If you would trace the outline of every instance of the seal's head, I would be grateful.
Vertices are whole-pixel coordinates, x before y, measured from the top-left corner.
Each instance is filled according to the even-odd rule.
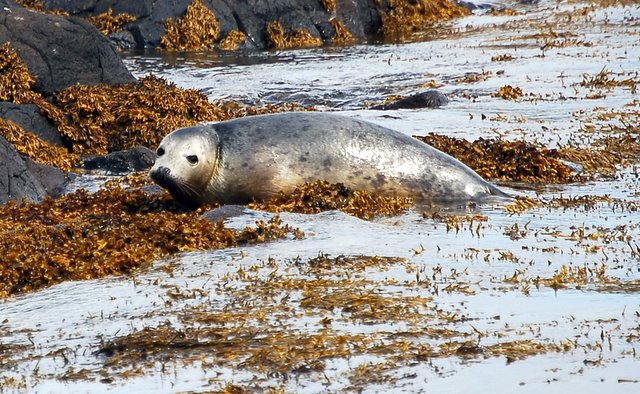
[[[150,172],[151,179],[162,187],[168,190],[173,197],[181,203],[189,207],[194,208],[205,202],[206,189],[217,169],[219,154],[219,142],[217,133],[209,124],[178,129],[165,137],[161,142],[156,151],[156,161]]]

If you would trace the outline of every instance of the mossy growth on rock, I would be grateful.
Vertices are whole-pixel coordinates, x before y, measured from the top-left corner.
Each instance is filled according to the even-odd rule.
[[[128,23],[135,21],[137,19],[131,15],[126,13],[122,13],[116,16],[113,15],[111,7],[105,12],[95,16],[89,17],[88,20],[91,23],[106,36],[117,31],[121,30],[122,26]]]
[[[321,46],[323,41],[319,38],[315,37],[305,29],[295,29],[287,33],[285,31],[281,23],[277,21],[272,21],[267,23],[267,27],[266,28],[268,40],[270,47],[277,49],[300,48]]]
[[[162,37],[160,41],[163,48],[170,51],[200,51],[214,48],[215,43],[218,39],[220,31],[220,26],[213,12],[206,7],[201,0],[194,0],[187,8],[185,15],[179,18],[175,22],[169,18],[165,22],[166,34]]]
[[[112,185],[92,194],[82,189],[55,200],[50,198],[39,204],[11,202],[0,208],[0,297],[36,290],[66,280],[82,280],[106,276],[131,273],[161,257],[182,251],[223,248],[278,239],[290,234],[301,235],[275,218],[269,222],[257,222],[255,227],[248,227],[241,231],[225,228],[221,222],[214,224],[200,217],[202,210],[186,211],[164,194],[149,194],[139,189],[126,190],[118,186]]]
[[[378,196],[362,191],[354,191],[349,189],[342,184],[331,184],[325,181],[306,183],[295,188],[293,192],[287,194],[282,193],[268,201],[249,204],[249,208],[274,212],[316,213],[328,210],[340,210],[350,215],[369,220],[377,215],[388,216],[402,214],[412,204],[412,200],[408,198],[396,197],[386,197]]]
[[[380,11],[382,23],[381,32],[385,37],[390,38],[403,39],[412,33],[424,30],[426,26],[437,22],[468,15],[469,10],[449,0],[390,0],[388,3],[388,9]]]

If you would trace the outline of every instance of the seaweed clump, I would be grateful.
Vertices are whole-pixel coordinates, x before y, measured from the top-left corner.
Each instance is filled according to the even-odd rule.
[[[337,0],[320,0],[325,10],[330,13],[335,12],[337,4]]]
[[[595,140],[592,144],[593,149],[584,149],[579,147],[571,146],[563,147],[559,152],[563,159],[581,164],[584,173],[597,174],[606,177],[613,178],[622,166],[626,166],[640,162],[640,137],[638,133],[640,130],[640,126],[636,124],[629,124],[622,127],[611,125],[607,128],[620,133],[619,135],[607,136]]]
[[[381,32],[386,37],[392,37],[403,39],[406,35],[423,30],[433,23],[467,15],[470,13],[467,9],[449,0],[390,0],[388,3],[388,10],[381,12],[381,19],[382,23]]]
[[[32,87],[35,82],[35,78],[30,74],[27,66],[19,57],[16,51],[11,47],[9,42],[5,42],[0,47],[0,85],[2,88],[0,91],[0,100],[16,102],[18,104],[32,99],[32,95],[31,91]]]
[[[118,275],[131,273],[161,257],[182,251],[200,249],[215,249],[267,241],[284,237],[293,231],[288,225],[282,225],[277,217],[268,222],[257,222],[255,227],[248,227],[241,231],[225,228],[222,222],[214,224],[200,217],[202,210],[186,211],[165,194],[149,194],[139,189],[126,190],[118,186],[109,186],[93,194],[81,189],[57,199],[46,198],[41,204],[11,202],[0,208],[0,298],[19,293],[33,291],[66,280],[83,280],[111,275]]]
[[[224,39],[220,40],[219,44],[219,48],[226,51],[231,51],[238,50],[241,44],[245,43],[246,39],[246,35],[242,32],[237,30],[231,30]]]
[[[306,30],[301,28],[292,30],[288,33],[286,33],[281,23],[277,21],[272,21],[267,24],[266,30],[269,44],[272,48],[280,49],[314,47],[322,46],[322,40],[314,36]]]
[[[332,43],[338,45],[344,45],[352,43],[356,40],[351,33],[346,27],[343,22],[333,17],[330,22],[335,32],[332,38]]]
[[[174,22],[170,18],[165,21],[166,34],[161,38],[160,42],[164,49],[171,51],[199,51],[213,48],[214,45],[219,36],[220,28],[219,24],[213,12],[206,7],[201,0],[194,0],[187,8],[185,15]]]
[[[405,211],[412,203],[412,199],[400,197],[386,197],[378,196],[362,191],[353,191],[341,184],[334,184],[324,181],[313,182],[297,186],[292,193],[282,193],[266,202],[256,202],[249,204],[249,208],[277,212],[317,213],[328,210],[340,210],[350,215],[369,220],[377,215],[388,216],[397,215]]]
[[[207,99],[205,95],[194,89],[181,89],[161,78],[148,76],[135,83],[114,86],[102,85],[94,86],[76,85],[65,89],[55,94],[56,104],[69,116],[78,131],[70,138],[74,152],[81,154],[105,154],[112,151],[127,149],[134,146],[156,146],[165,135],[176,128],[195,124],[199,122],[225,119],[225,114]]]
[[[622,87],[629,90],[634,95],[637,91],[638,81],[632,78],[622,79],[617,79],[612,77],[613,73],[606,70],[604,67],[598,74],[591,76],[586,73],[582,75],[582,81],[580,82],[580,86],[592,89],[612,90],[616,87]]]
[[[506,100],[511,99],[513,100],[523,96],[522,89],[518,87],[514,87],[510,85],[506,85],[499,88],[499,92],[492,93],[491,97],[501,98]]]
[[[118,31],[127,23],[133,22],[137,19],[130,14],[124,13],[114,16],[111,7],[105,12],[95,16],[89,17],[88,20],[91,23],[106,36],[110,34]]]
[[[538,147],[524,141],[504,141],[497,139],[486,139],[480,138],[472,142],[431,133],[426,136],[416,138],[438,149],[455,157],[473,169],[484,178],[501,181],[536,183],[567,183],[584,181],[583,177],[574,173],[574,171],[561,161],[561,155],[557,150]]]

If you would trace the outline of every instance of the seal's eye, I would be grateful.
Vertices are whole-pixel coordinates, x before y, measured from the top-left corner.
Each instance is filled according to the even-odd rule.
[[[164,156],[165,150],[161,147],[157,149],[157,153],[156,151],[158,157],[162,156],[163,154]]]
[[[187,161],[191,164],[194,165],[198,163],[198,157],[195,155],[190,155],[186,156]]]

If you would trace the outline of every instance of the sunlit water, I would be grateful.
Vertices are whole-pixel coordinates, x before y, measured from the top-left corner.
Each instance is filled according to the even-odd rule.
[[[557,290],[507,282],[518,270],[523,278],[549,278],[563,266],[592,268],[605,264],[607,276],[631,283],[640,279],[640,258],[636,252],[640,239],[640,213],[598,203],[595,208],[537,208],[511,216],[504,208],[505,202],[494,202],[467,211],[487,216],[480,229],[464,223],[459,231],[423,215],[420,206],[400,216],[366,222],[338,212],[326,212],[316,215],[281,214],[283,221],[306,232],[305,240],[285,240],[259,246],[185,254],[157,264],[134,278],[120,277],[69,283],[1,302],[2,344],[29,344],[36,359],[17,358],[6,374],[25,377],[30,392],[92,392],[109,391],[144,392],[200,390],[225,387],[226,383],[250,384],[254,374],[221,365],[216,371],[190,366],[175,366],[169,375],[154,369],[140,376],[108,382],[61,379],[66,374],[83,369],[99,371],[105,358],[94,354],[100,342],[167,320],[179,326],[178,313],[191,305],[230,301],[214,291],[220,278],[274,257],[281,270],[294,272],[290,261],[326,255],[373,255],[402,257],[429,276],[436,265],[442,268],[441,288],[448,284],[446,277],[451,272],[462,273],[456,280],[469,286],[474,294],[440,291],[433,301],[444,310],[468,317],[457,329],[494,333],[478,340],[480,345],[515,339],[535,339],[543,343],[574,340],[579,346],[565,353],[548,352],[508,364],[503,356],[465,360],[455,356],[399,367],[393,374],[402,378],[391,384],[371,384],[364,391],[429,392],[639,392],[640,366],[638,343],[640,332],[640,297],[638,288],[607,290],[594,277],[588,285]],[[597,109],[622,110],[638,96],[627,89],[615,88],[599,99],[586,99],[590,89],[580,86],[584,74],[594,76],[604,68],[627,79],[640,69],[640,6],[593,9],[588,16],[568,23],[566,11],[575,5],[546,3],[523,9],[527,14],[511,16],[474,15],[457,21],[454,27],[462,32],[426,42],[388,45],[372,45],[232,55],[189,55],[168,59],[151,55],[126,57],[126,64],[139,77],[153,72],[183,87],[202,90],[211,99],[234,99],[250,104],[292,102],[375,122],[414,136],[433,132],[470,139],[499,136],[553,144],[584,137],[578,130]],[[609,195],[628,202],[636,202],[640,193],[636,168],[623,168],[618,179],[538,189],[503,187],[510,193],[548,199],[559,196]],[[261,387],[285,387],[287,392],[341,391],[350,385],[346,373],[360,363],[375,360],[371,355],[327,360],[324,380],[312,375],[286,381],[277,378]],[[406,95],[423,90],[431,80],[451,101],[441,109],[385,111],[365,110],[366,102],[379,102],[391,94]],[[383,282],[391,277],[401,283],[416,282],[416,274],[400,266],[370,274],[381,293],[396,291]],[[567,37],[591,44],[544,48],[545,40],[534,35],[551,30],[574,34]],[[168,287],[211,290],[201,299],[178,299],[166,304]],[[393,324],[369,327],[335,319],[337,327],[354,332],[403,331]],[[228,220],[227,226],[241,228],[272,214],[248,211]],[[519,100],[504,100],[490,96],[505,84],[520,87],[527,97]],[[609,238],[579,239],[570,235],[579,229],[613,235]],[[458,80],[474,72],[488,77],[469,84]],[[159,268],[168,264],[180,267],[170,276]],[[490,58],[506,53],[514,60],[500,63]],[[304,328],[311,319],[288,323]],[[95,181],[80,178],[83,186],[95,186]]]

